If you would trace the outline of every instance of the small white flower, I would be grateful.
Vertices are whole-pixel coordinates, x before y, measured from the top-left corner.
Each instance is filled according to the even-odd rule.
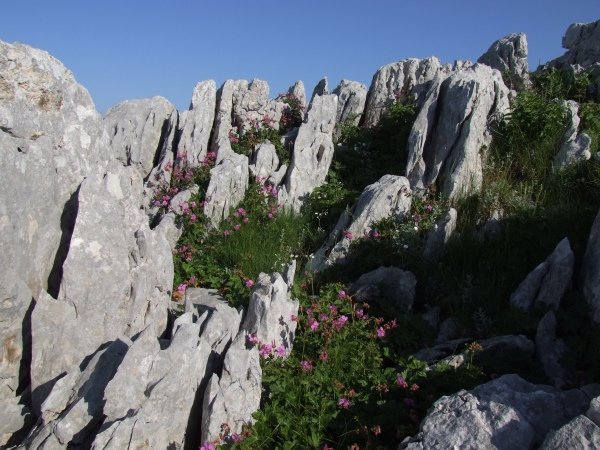
[[[408,249],[408,245],[404,244],[406,245],[403,245],[404,250],[405,249]]]
[[[434,225],[434,229],[438,230],[436,229],[438,229],[438,225],[436,224]]]
[[[416,231],[418,231],[418,226],[415,226],[414,229]]]

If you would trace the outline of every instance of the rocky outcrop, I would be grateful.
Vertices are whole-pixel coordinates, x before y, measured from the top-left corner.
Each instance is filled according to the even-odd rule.
[[[364,84],[357,82],[343,79],[338,86],[334,89],[332,93],[338,96],[338,100],[336,118],[336,124],[341,124],[346,122],[351,117],[355,118],[348,124],[358,125],[360,121],[360,116],[364,111],[367,95],[367,89]],[[341,134],[341,130],[337,127],[333,135],[338,139]]]
[[[500,118],[508,109],[508,90],[502,80],[500,72],[481,64],[477,64],[469,68],[458,71],[446,78],[440,73],[434,80],[410,133],[409,140],[409,154],[406,169],[407,176],[413,189],[423,189],[430,183],[439,182],[441,193],[450,198],[459,197],[481,187],[482,177],[482,154],[489,145],[492,137],[490,127],[495,118]]]
[[[529,85],[529,71],[527,58],[528,54],[528,49],[526,37],[525,33],[513,33],[494,42],[486,52],[476,61],[502,72],[508,72],[512,85],[519,90],[523,89]]]
[[[302,106],[305,107],[306,105],[306,96],[304,83],[300,80],[299,80],[295,82],[295,84],[288,89],[288,94],[292,94],[293,95],[300,100]]]
[[[108,134],[115,157],[125,165],[135,167],[144,179],[148,176],[157,163],[174,151],[173,145],[178,121],[178,113],[176,109],[169,101],[162,97],[158,96],[149,99],[132,100],[122,102],[108,110],[102,119]]]
[[[578,114],[579,106],[577,102],[570,100],[561,102],[562,106],[567,112],[567,119],[568,121],[567,128],[562,138],[562,142],[557,153],[554,158],[554,164],[555,168],[562,168],[577,162],[591,159],[591,154],[590,149],[592,140],[590,136],[584,133],[577,133],[580,121]]]
[[[385,175],[377,182],[366,187],[355,205],[350,209],[349,213],[345,212],[341,215],[336,226],[322,246],[308,262],[307,266],[311,270],[327,268],[337,262],[342,262],[348,253],[352,239],[357,239],[371,232],[373,224],[385,218],[394,218],[401,221],[410,210],[411,202],[410,184],[405,177],[390,175]]]
[[[597,323],[600,323],[600,211],[594,221],[591,230],[583,260],[580,275],[580,284],[583,295],[589,305],[591,318]]]
[[[333,156],[334,151],[333,136],[337,111],[337,95],[317,95],[313,100],[307,113],[307,117],[300,127],[295,143],[290,166],[287,173],[284,185],[278,191],[280,201],[298,211],[303,203],[316,187],[320,186],[326,179]]]
[[[365,110],[364,126],[371,127],[378,123],[386,107],[393,103],[400,94],[411,97],[420,104],[431,82],[438,72],[449,72],[449,69],[442,66],[438,58],[432,57],[424,59],[411,58],[383,66],[374,74],[368,93]]]
[[[165,330],[173,280],[173,264],[170,246],[163,235],[150,230],[145,215],[139,210],[137,198],[141,187],[132,176],[136,169],[113,163],[104,176],[91,175],[82,183],[78,198],[79,202],[78,214],[68,255],[63,266],[63,275],[58,300],[42,292],[32,315],[32,350],[31,376],[34,405],[39,407],[58,376],[71,370],[86,358],[90,357],[104,344],[122,335],[133,336],[153,321],[159,335]]]
[[[572,282],[574,260],[574,256],[567,237],[558,244],[553,253],[530,273],[511,296],[509,301],[511,306],[527,311],[533,306],[549,306],[554,310],[558,309],[560,302],[564,295],[571,286]]]
[[[309,108],[316,96],[322,96],[327,95],[331,92],[329,92],[328,83],[327,77],[323,77],[318,83],[313,90],[313,92],[309,104]]]
[[[208,151],[209,141],[215,117],[216,100],[217,94],[215,80],[208,80],[197,83],[194,89],[189,110],[181,113],[178,130],[180,136],[178,146],[178,153],[182,154],[187,153],[187,162],[190,167],[198,167],[203,163]]]
[[[566,69],[569,65],[573,65],[577,64],[586,69],[590,68],[594,63],[600,62],[600,20],[595,22],[585,23],[575,23],[570,25],[562,39],[562,47],[568,50],[563,56],[550,61],[545,64],[546,68]]]
[[[282,113],[286,106],[283,102],[271,99],[269,99],[269,87],[267,82],[262,80],[254,79],[249,83],[245,80],[240,80],[236,81],[232,99],[233,103],[233,123],[237,128],[239,134],[242,135],[250,129],[252,120],[261,120],[267,116],[271,121],[271,126],[277,130],[281,119]]]
[[[275,174],[279,166],[279,159],[274,145],[267,141],[258,146],[252,153],[252,161],[249,167],[250,174],[256,178],[256,177],[267,180],[274,174]]]
[[[216,110],[211,142],[211,149],[217,153],[217,163],[221,161],[228,154],[232,152],[229,138],[229,134],[232,128],[233,95],[235,88],[235,80],[227,80],[217,92],[216,103]]]
[[[73,74],[47,52],[16,43],[12,45],[0,41],[0,146],[2,154],[0,161],[0,266],[0,342],[0,401],[7,400],[11,405],[20,381],[19,370],[26,377],[30,331],[29,326],[31,309],[42,288],[56,296],[62,275],[62,264],[66,255],[77,212],[77,191],[84,178],[96,172],[103,172],[111,153],[107,134],[87,90],[75,81]],[[15,408],[0,406],[7,416]]]
[[[420,426],[421,432],[415,437],[406,441],[400,448],[425,450],[441,448],[485,448],[507,450],[530,449],[540,445],[551,430],[556,430],[587,410],[590,400],[583,391],[575,389],[563,392],[550,386],[530,384],[516,375],[506,375],[468,391],[462,390],[455,394],[443,397],[435,402]]]
[[[207,189],[205,198],[206,204],[204,208],[204,214],[210,219],[213,226],[217,226],[222,219],[226,219],[229,215],[230,208],[237,206],[239,202],[243,200],[248,186],[249,180],[248,157],[244,155],[240,155],[230,151],[222,161],[210,170],[211,178]]]
[[[251,294],[247,314],[241,329],[248,334],[256,335],[259,342],[277,347],[283,346],[285,350],[285,355],[290,355],[298,322],[291,320],[292,315],[298,316],[299,300],[291,300],[288,284],[279,273],[267,274],[261,273],[258,278]],[[290,272],[286,276],[291,277],[292,283],[294,274]]]
[[[442,218],[437,221],[428,233],[423,254],[427,259],[436,260],[443,256],[445,248],[456,228],[457,222],[457,210],[451,207],[446,214]]]
[[[383,287],[381,294],[391,301],[395,307],[408,312],[412,307],[416,294],[416,277],[409,271],[404,271],[395,267],[381,267],[373,271],[364,274],[348,288],[348,294],[353,295],[366,289],[373,291],[379,291],[378,285]],[[378,292],[374,297],[380,296]],[[355,297],[355,301],[361,301]]]
[[[553,311],[549,311],[539,322],[536,337],[536,359],[541,363],[544,370],[552,385],[561,388],[567,383],[567,372],[560,362],[568,350],[568,348],[562,339],[556,338],[556,318]]]
[[[549,433],[543,443],[538,450],[557,450],[580,449],[593,449],[600,448],[600,428],[593,422],[583,415],[580,415],[575,418],[557,430]]]

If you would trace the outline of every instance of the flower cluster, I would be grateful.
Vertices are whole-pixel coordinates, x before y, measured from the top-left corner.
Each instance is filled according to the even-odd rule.
[[[291,93],[280,93],[277,98],[277,100],[281,101],[287,105],[282,114],[281,121],[281,125],[283,129],[288,130],[300,126],[303,120],[305,109],[302,96],[297,96]]]

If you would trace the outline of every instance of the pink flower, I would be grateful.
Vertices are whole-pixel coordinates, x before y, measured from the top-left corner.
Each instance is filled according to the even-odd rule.
[[[207,442],[198,449],[201,450],[215,450],[215,447],[213,443]]]
[[[196,280],[196,278],[197,277],[194,276],[190,277],[189,282],[189,284],[195,284]]]
[[[321,361],[329,361],[329,356],[327,351],[325,350],[321,351],[319,358]]]
[[[226,230],[222,233],[226,236],[228,236],[230,233],[230,231],[228,230]]]
[[[380,237],[380,235],[376,230],[375,232],[374,230],[373,235],[375,238]]]
[[[195,214],[192,214],[190,217],[190,219],[193,221],[197,219],[195,218],[197,218]]]
[[[177,289],[180,292],[185,292],[187,287],[187,285],[185,284],[180,284]]]
[[[308,320],[308,324],[311,330],[314,331],[318,328],[319,324],[320,323],[313,318],[309,318]]]
[[[278,355],[278,356],[282,357],[285,356],[285,347],[283,345],[279,345],[281,346],[277,347],[276,351]]]
[[[358,318],[362,318],[363,316],[363,310],[361,309],[357,309],[355,313],[356,317]]]
[[[208,203],[206,200],[202,202],[202,204],[205,208],[208,204]]]
[[[251,280],[247,280],[245,284],[248,288],[252,287],[254,283],[253,280],[249,279]]]
[[[384,337],[385,335],[385,331],[383,327],[380,327],[377,331],[377,335],[380,337]]]
[[[256,334],[248,334],[247,337],[248,341],[256,346],[259,342],[258,338]]]
[[[269,213],[268,216],[268,218],[271,218],[269,219],[273,218],[273,214]]]
[[[192,201],[191,203],[190,201],[190,206],[193,208],[197,207],[196,206],[196,202]]]
[[[338,331],[342,329],[347,321],[348,321],[348,317],[344,315],[342,315],[337,319],[332,322],[332,326]]]
[[[259,354],[262,356],[266,357],[271,354],[273,347],[272,349],[272,345],[268,344],[262,344],[260,347]]]
[[[242,216],[245,216],[246,215],[246,211],[242,208],[239,208],[237,212]]]
[[[248,218],[244,218],[243,221],[244,222],[246,223],[250,220]]]
[[[311,371],[312,369],[312,363],[309,361],[301,361],[300,364],[304,372]]]
[[[235,212],[234,215],[234,217],[239,217],[239,213],[237,212]]]
[[[350,406],[351,406],[351,402],[347,399],[345,398],[341,398],[339,401],[339,405],[346,409]]]
[[[156,201],[155,202],[156,207],[157,206],[161,206],[161,202],[158,200]]]
[[[433,206],[431,205],[427,205],[427,208],[430,212],[433,208]]]
[[[398,377],[396,384],[401,387],[406,388],[408,387],[408,383],[402,378],[404,377]]]
[[[337,306],[335,305],[330,305],[329,310],[330,308],[330,312],[332,315],[336,315],[338,313]]]
[[[347,232],[343,233],[345,234],[345,236],[348,240],[352,240],[353,237],[351,233]]]
[[[323,322],[328,320],[328,316],[325,314],[320,314],[319,316],[319,320],[321,320]]]
[[[231,439],[235,442],[233,443],[241,443],[243,441],[243,437],[236,433],[234,433],[231,435]]]
[[[418,215],[414,215],[413,218],[414,221],[417,222],[419,221],[419,217]]]
[[[345,298],[346,294],[345,291],[342,290],[338,292],[338,298],[342,299]]]
[[[234,227],[234,231],[235,229],[236,231],[240,229],[241,225],[240,227],[240,224],[236,224]]]
[[[308,315],[312,315],[313,313],[313,309],[311,308],[307,308],[306,313]]]

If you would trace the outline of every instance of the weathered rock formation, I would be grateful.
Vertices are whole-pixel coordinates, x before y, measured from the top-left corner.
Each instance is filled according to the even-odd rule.
[[[348,294],[354,296],[355,301],[369,301],[373,297],[377,297],[382,294],[391,301],[393,306],[402,310],[409,311],[412,307],[416,293],[416,277],[409,271],[404,271],[395,267],[381,267],[374,271],[363,274],[358,280],[348,287]],[[369,291],[370,295],[366,296],[364,294],[365,289]],[[380,292],[379,285],[383,286],[382,292]],[[358,299],[355,294],[359,294]]]
[[[338,100],[336,118],[336,124],[341,124],[346,122],[351,117],[355,117],[350,123],[354,125],[358,125],[360,121],[360,116],[364,111],[367,95],[367,89],[364,84],[357,82],[343,79],[338,86],[334,89],[332,93],[338,96]],[[341,135],[341,130],[337,127],[333,135],[337,138]]]
[[[383,66],[374,74],[369,90],[365,110],[364,125],[368,127],[374,126],[380,119],[385,108],[392,103],[400,95],[411,96],[420,105],[435,75],[439,73],[449,74],[453,69],[449,66],[442,66],[438,58],[432,57],[423,60],[411,58]]]
[[[412,128],[409,138],[409,153],[406,172],[412,188],[418,190],[423,189],[430,183],[438,182],[442,193],[449,198],[459,197],[481,187],[482,177],[482,155],[491,142],[491,124],[495,118],[500,118],[508,109],[508,90],[502,80],[500,72],[481,64],[477,64],[467,69],[459,70],[448,77],[440,72],[433,81],[423,105]]]
[[[579,65],[586,70],[595,63],[600,62],[600,20],[595,22],[585,23],[575,23],[570,25],[562,39],[562,47],[568,50],[563,56],[550,61],[545,64],[546,68],[553,67],[559,69],[565,69],[570,65]]]
[[[457,210],[451,207],[446,214],[436,222],[428,234],[423,253],[425,257],[434,260],[441,258],[443,255],[447,244],[455,231],[457,223]]]
[[[587,302],[590,308],[590,313],[592,318],[596,323],[600,323],[600,211],[593,222],[582,265],[580,275],[580,284],[583,295]]]
[[[480,57],[477,62],[498,70],[502,72],[507,71],[509,75],[511,82],[515,88],[520,90],[526,87],[529,82],[529,71],[527,58],[528,54],[528,49],[526,37],[524,33],[513,33],[498,40],[491,45],[487,52]]]
[[[333,156],[334,149],[333,140],[338,97],[334,94],[329,95],[317,95],[313,100],[307,113],[307,117],[300,127],[295,143],[291,161],[284,183],[278,191],[280,201],[298,211],[303,203],[314,189],[322,184],[326,179]]]
[[[341,262],[347,256],[352,239],[360,238],[372,231],[372,227],[375,223],[384,218],[394,218],[401,221],[406,214],[410,212],[411,200],[410,184],[405,177],[390,175],[385,175],[377,182],[366,187],[355,205],[351,208],[349,213],[345,212],[341,215],[336,226],[323,245],[315,254],[313,258],[307,264],[311,270],[326,268],[337,262]]]
[[[524,280],[510,297],[510,305],[528,311],[533,306],[549,306],[554,310],[558,309],[562,298],[572,284],[574,255],[570,247],[568,238],[564,238],[557,246],[552,254],[548,257],[546,261],[537,266]]]
[[[577,115],[579,107],[577,102],[571,100],[561,102],[562,105],[567,112],[568,123],[567,128],[562,138],[562,142],[557,153],[554,158],[554,164],[556,168],[562,168],[577,162],[591,159],[590,145],[592,140],[590,136],[584,133],[577,133],[581,118]]]
[[[178,129],[180,136],[178,146],[178,153],[182,154],[187,153],[187,162],[190,167],[198,167],[203,163],[208,151],[209,141],[215,116],[216,100],[217,94],[215,80],[206,80],[199,83],[195,86],[189,110],[181,113]]]

